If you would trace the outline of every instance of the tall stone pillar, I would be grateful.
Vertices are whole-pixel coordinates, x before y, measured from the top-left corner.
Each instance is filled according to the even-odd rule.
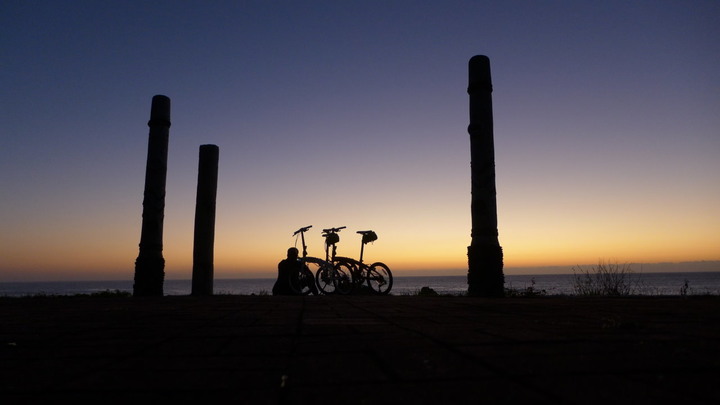
[[[162,254],[163,246],[163,230],[166,184],[168,145],[170,121],[170,99],[162,95],[157,95],[152,98],[151,115],[148,123],[149,131],[148,150],[143,205],[141,238],[139,246],[139,254],[135,263],[135,274],[133,290],[133,296],[163,296],[164,271],[165,261]]]
[[[472,219],[471,244],[468,248],[468,294],[473,296],[494,297],[502,297],[504,293],[503,254],[498,238],[493,130],[492,97],[492,88],[489,57],[478,54],[469,60],[469,84],[468,88],[470,120],[468,131],[470,135],[471,153],[471,211]]]
[[[214,254],[214,240],[216,205],[216,197],[218,173],[219,148],[215,145],[200,145],[199,163],[195,218],[193,260],[192,295],[213,295]]]

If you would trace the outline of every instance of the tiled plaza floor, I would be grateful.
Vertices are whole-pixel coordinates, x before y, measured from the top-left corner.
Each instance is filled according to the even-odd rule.
[[[554,297],[490,299],[462,297],[368,296],[271,297],[226,295],[207,297],[171,296],[159,298],[86,297],[0,298],[0,400],[1,404],[62,402],[69,401],[115,403],[142,400],[185,403],[297,404],[444,404],[463,403],[603,404],[720,403],[720,297],[689,297],[588,298]]]

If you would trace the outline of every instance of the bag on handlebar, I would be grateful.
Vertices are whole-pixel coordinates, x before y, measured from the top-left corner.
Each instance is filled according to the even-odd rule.
[[[362,241],[363,244],[366,244],[370,242],[374,241],[378,239],[377,234],[374,232],[373,231],[363,234]]]
[[[326,245],[331,245],[339,242],[339,235],[336,233],[330,233],[326,235],[325,236],[325,241]]]

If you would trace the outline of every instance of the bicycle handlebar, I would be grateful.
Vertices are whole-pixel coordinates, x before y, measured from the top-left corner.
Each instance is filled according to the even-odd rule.
[[[293,233],[293,237],[294,236],[299,233],[304,232],[305,232],[311,228],[312,228],[312,225],[311,225],[299,229]]]
[[[323,229],[324,234],[329,232],[334,233],[346,228],[346,226],[341,226],[343,227],[333,228]]]

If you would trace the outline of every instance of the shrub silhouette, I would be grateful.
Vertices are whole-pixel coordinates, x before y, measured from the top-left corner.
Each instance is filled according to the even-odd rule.
[[[601,260],[597,266],[593,266],[589,269],[584,269],[580,266],[573,267],[574,278],[573,283],[573,289],[577,295],[588,296],[626,296],[634,294],[637,291],[639,283],[639,276],[632,271],[630,264],[607,263]]]

